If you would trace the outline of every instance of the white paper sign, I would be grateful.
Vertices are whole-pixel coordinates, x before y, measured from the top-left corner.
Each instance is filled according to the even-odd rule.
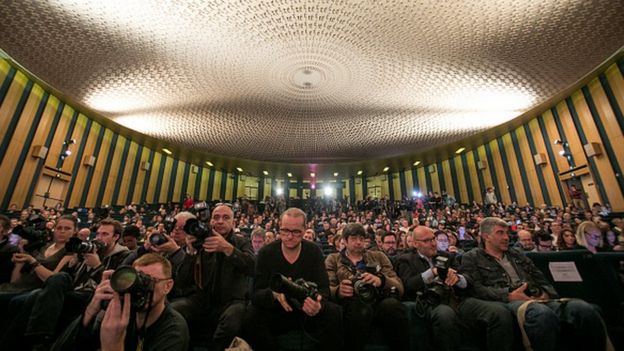
[[[582,282],[582,279],[580,275],[574,262],[570,261],[571,262],[549,262],[549,269],[553,278],[554,282]]]

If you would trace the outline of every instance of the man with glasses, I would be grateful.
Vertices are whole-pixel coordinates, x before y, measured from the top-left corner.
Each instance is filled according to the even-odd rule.
[[[179,250],[184,257],[177,272],[176,283],[184,296],[171,302],[172,308],[181,313],[188,323],[193,338],[209,336],[210,350],[224,350],[241,330],[245,309],[249,278],[254,275],[255,257],[249,240],[234,234],[234,213],[228,205],[222,204],[214,208],[211,214],[210,226],[200,223],[201,228],[195,233],[204,232],[204,238],[196,238],[190,233],[185,233],[195,240],[202,240],[201,245],[196,245],[201,249],[193,256]]]
[[[304,335],[313,337],[319,344],[317,349],[328,350],[341,350],[341,310],[338,306],[328,301],[330,295],[328,276],[324,266],[322,253],[316,245],[303,239],[307,215],[301,209],[291,208],[282,213],[279,233],[281,239],[266,245],[259,251],[251,306],[248,308],[249,340],[255,350],[278,350],[275,337],[297,330]],[[271,289],[278,289],[270,282],[275,278],[278,273],[295,283],[299,279],[315,284],[318,293],[301,300]]]
[[[329,276],[330,287],[333,297],[343,306],[346,337],[345,350],[362,350],[375,325],[382,330],[391,350],[408,350],[408,324],[405,306],[398,300],[403,293],[403,284],[392,268],[392,264],[386,255],[378,251],[368,251],[364,247],[366,232],[363,226],[358,223],[350,223],[343,230],[342,235],[346,242],[346,248],[341,251],[329,255],[324,262]]]
[[[432,229],[422,226],[418,226],[413,230],[414,248],[400,256],[397,261],[397,272],[403,282],[406,291],[404,297],[405,301],[415,301],[418,294],[434,294],[443,293],[449,296],[455,294],[450,290],[454,287],[462,290],[467,288],[467,280],[456,272],[454,258],[446,252],[437,250],[436,236]],[[460,343],[460,329],[457,315],[454,309],[447,304],[451,301],[442,301],[436,304],[430,299],[422,299],[418,301],[424,309],[424,315],[432,330],[435,348],[442,350],[456,350]],[[437,256],[449,261],[449,268],[444,272],[439,271],[435,264]]]
[[[167,295],[173,286],[172,269],[170,262],[162,256],[153,253],[149,253],[135,260],[133,265],[136,270],[151,279],[153,292],[150,301],[146,300],[144,305],[138,307],[136,301],[132,301],[135,297],[128,293],[121,295],[112,289],[110,278],[114,271],[110,270],[104,272],[103,277],[83,315],[76,319],[56,342],[53,349],[100,350],[175,350],[184,351],[188,349],[189,343],[188,327],[182,316],[165,303]],[[103,301],[108,301],[107,307],[103,309]],[[103,318],[96,318],[103,315]]]

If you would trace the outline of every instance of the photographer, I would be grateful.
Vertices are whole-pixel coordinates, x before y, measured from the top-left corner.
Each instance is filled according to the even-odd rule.
[[[460,272],[465,275],[471,286],[471,293],[475,298],[490,301],[495,304],[502,305],[511,311],[515,316],[522,305],[527,301],[536,302],[528,304],[525,323],[519,326],[525,330],[533,350],[554,350],[558,344],[561,325],[565,324],[573,329],[565,341],[573,341],[575,348],[585,350],[606,350],[606,332],[600,316],[592,306],[582,300],[558,301],[556,292],[529,258],[509,247],[508,224],[499,218],[489,217],[480,221],[480,233],[484,246],[470,251],[463,256]],[[510,349],[509,339],[501,338],[496,349]],[[465,315],[476,317],[479,312],[474,309]]]
[[[43,288],[31,294],[20,308],[9,328],[5,334],[4,341],[10,344],[20,342],[19,337],[23,334],[30,345],[37,346],[44,346],[50,343],[54,336],[61,321],[68,321],[82,312],[100,281],[104,270],[115,269],[119,266],[129,252],[127,248],[118,243],[122,229],[120,223],[111,219],[105,219],[100,222],[94,242],[83,242],[77,238],[73,238],[65,247],[67,254],[62,260],[67,263],[61,272],[51,275],[47,280]],[[62,216],[58,226],[64,222]]]
[[[212,211],[209,227],[192,216],[187,218],[183,228],[186,235],[193,238],[192,243],[198,254],[192,255],[180,250],[183,260],[178,269],[176,281],[183,296],[172,301],[171,306],[183,316],[188,323],[194,338],[207,335],[210,337],[210,350],[221,350],[228,347],[234,337],[240,333],[245,309],[249,278],[253,276],[255,259],[249,241],[233,234],[234,221],[232,209],[226,205],[219,205]]]
[[[343,307],[346,333],[346,340],[345,347],[350,350],[362,350],[374,324],[381,328],[392,350],[408,350],[408,325],[405,308],[399,299],[403,292],[403,285],[397,275],[392,268],[392,264],[384,253],[377,251],[367,251],[364,247],[364,242],[367,235],[363,226],[358,223],[350,223],[343,230],[342,234],[346,241],[346,248],[340,252],[331,254],[325,259],[325,264],[329,277],[330,287],[332,294]]]
[[[324,266],[322,253],[316,244],[303,240],[307,215],[301,209],[291,208],[282,213],[280,228],[280,239],[264,246],[259,252],[252,304],[248,310],[249,340],[255,350],[276,350],[275,337],[294,331],[299,331],[317,340],[317,348],[328,351],[341,349],[342,319],[340,307],[328,301],[330,295],[328,277]],[[291,279],[294,284],[301,278],[309,288],[299,286],[299,290],[309,293],[306,297],[299,296],[299,298],[278,291],[280,287],[273,283],[277,273],[283,275],[286,280]],[[316,287],[311,289],[313,283]]]
[[[172,270],[170,262],[162,256],[150,253],[136,260],[133,265],[134,270],[129,270],[125,267],[125,272],[135,272],[131,278],[128,273],[117,275],[111,271],[105,271],[93,297],[82,315],[72,322],[53,346],[53,350],[124,350],[140,350],[187,351],[189,344],[188,328],[181,315],[165,304],[167,294],[173,288]],[[107,302],[108,306],[103,310],[103,302]],[[123,291],[119,292],[120,287],[124,287]]]
[[[422,304],[424,316],[431,326],[436,349],[445,350],[455,350],[459,347],[460,337],[460,329],[457,315],[455,311],[449,304],[458,302],[453,299],[454,293],[453,288],[465,289],[467,285],[466,279],[456,273],[453,257],[446,252],[437,250],[436,236],[432,229],[422,226],[418,226],[413,231],[413,235],[415,248],[401,255],[397,261],[397,272],[405,286],[405,291],[404,301],[417,301]],[[443,262],[442,266],[436,262]]]

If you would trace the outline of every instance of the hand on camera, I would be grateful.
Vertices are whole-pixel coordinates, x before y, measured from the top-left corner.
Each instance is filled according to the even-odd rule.
[[[380,277],[377,276],[367,272],[366,272],[362,274],[362,281],[363,281],[372,285],[377,288],[381,286],[382,282]]]
[[[322,306],[321,303],[322,296],[318,294],[316,300],[312,299],[313,298],[308,297],[305,299],[302,307],[302,311],[307,315],[311,317],[315,316],[316,315],[320,312]]]
[[[152,245],[152,251],[157,252],[162,252],[170,254],[175,252],[180,248],[179,246],[171,236],[166,234],[162,234],[167,240],[168,241],[160,245]]]
[[[113,297],[104,315],[100,330],[100,339],[102,347],[102,351],[111,350],[119,350],[123,349],[126,335],[126,330],[130,321],[131,297],[129,293],[124,294],[122,303],[119,294],[115,292]]]
[[[222,252],[229,256],[231,255],[234,249],[233,245],[228,242],[222,235],[213,230],[213,235],[204,239],[203,248],[208,252]]]
[[[527,296],[524,291],[528,287],[528,283],[524,283],[516,289],[512,291],[508,294],[508,297],[509,301],[526,301],[531,299],[531,297]]]
[[[115,293],[110,284],[110,278],[114,271],[115,270],[107,270],[102,273],[102,279],[100,283],[96,288],[93,296],[90,302],[85,311],[83,319],[83,325],[86,326],[90,323],[94,316],[98,314],[101,309],[102,301],[109,301],[113,298]]]
[[[341,297],[352,297],[354,294],[354,288],[353,288],[351,280],[346,279],[341,281],[338,290],[338,295]]]
[[[100,266],[101,265],[101,261],[98,254],[95,252],[91,252],[89,253],[85,253],[83,259],[84,263],[88,266],[92,268],[96,268]]]
[[[444,282],[445,285],[449,286],[453,286],[459,282],[459,278],[457,274],[457,271],[451,268],[449,268],[447,274],[447,276]]]
[[[278,293],[273,291],[272,294],[273,294],[273,298],[279,302],[283,309],[287,312],[292,312],[293,310],[289,303],[287,301],[286,296],[282,293]]]

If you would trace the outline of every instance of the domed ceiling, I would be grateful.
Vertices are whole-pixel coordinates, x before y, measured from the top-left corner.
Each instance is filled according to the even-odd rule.
[[[165,142],[216,155],[269,162],[300,163],[354,162],[407,155],[461,140],[511,120],[572,85],[620,49],[624,43],[624,1],[603,0],[393,1],[300,1],[280,0],[258,1],[208,1],[158,0],[124,1],[50,0],[46,1],[2,1],[0,15],[0,48],[34,75],[79,104],[122,125]]]

